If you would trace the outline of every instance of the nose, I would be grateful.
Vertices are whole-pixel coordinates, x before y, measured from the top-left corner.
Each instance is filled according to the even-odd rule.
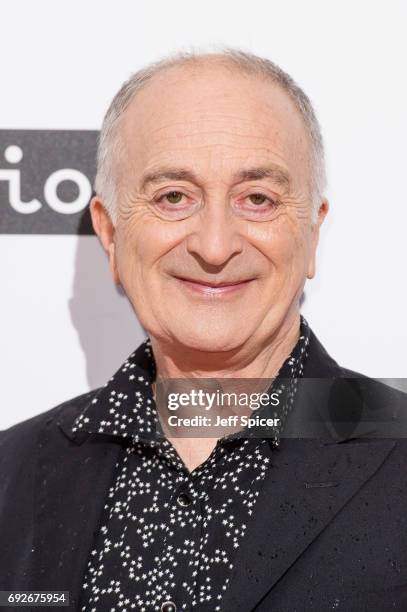
[[[225,264],[234,256],[243,251],[244,239],[239,231],[238,224],[238,219],[231,214],[226,207],[217,202],[212,202],[205,205],[195,220],[196,224],[194,228],[189,234],[187,238],[186,245],[188,252],[204,260],[206,264],[217,266],[221,266]]]

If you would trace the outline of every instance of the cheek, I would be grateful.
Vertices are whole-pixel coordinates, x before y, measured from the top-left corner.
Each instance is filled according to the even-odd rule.
[[[278,271],[282,271],[292,268],[294,263],[301,269],[307,253],[307,241],[303,229],[298,224],[290,222],[286,219],[277,219],[270,223],[265,223],[251,224],[248,235],[250,242],[257,249],[272,263],[274,268]]]
[[[180,226],[181,224],[165,222],[151,217],[148,221],[139,219],[132,223],[127,222],[124,231],[118,232],[116,243],[117,264],[120,272],[125,275],[128,281],[132,284],[136,282],[150,282],[154,280],[154,273],[158,268],[161,262],[184,238],[185,231]]]
[[[116,263],[122,283],[128,288],[132,287],[137,281],[139,270],[139,266],[145,256],[144,234],[140,230],[140,224],[127,221],[124,223],[119,223],[116,230],[115,243]]]

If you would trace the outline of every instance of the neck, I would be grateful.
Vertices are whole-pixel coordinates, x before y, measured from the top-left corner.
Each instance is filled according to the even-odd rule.
[[[157,379],[166,378],[274,378],[298,341],[300,332],[300,315],[298,311],[292,318],[284,321],[280,327],[270,336],[262,342],[255,342],[251,340],[249,344],[232,351],[206,352],[193,349],[173,343],[163,342],[159,338],[150,337],[156,365]]]

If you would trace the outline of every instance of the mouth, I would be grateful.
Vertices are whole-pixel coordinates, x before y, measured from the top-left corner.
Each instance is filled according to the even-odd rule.
[[[233,280],[220,282],[214,282],[198,279],[194,279],[185,277],[175,276],[176,280],[180,282],[186,289],[202,295],[213,296],[220,296],[232,294],[241,291],[249,285],[255,278]]]

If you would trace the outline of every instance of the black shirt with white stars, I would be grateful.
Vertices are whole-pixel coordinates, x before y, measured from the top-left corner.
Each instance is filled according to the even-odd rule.
[[[294,400],[296,389],[296,379],[301,377],[308,350],[310,331],[305,318],[301,315],[299,340],[271,385],[274,392],[281,384],[286,393],[280,417],[280,426],[271,437],[227,436],[220,438],[210,455],[204,462],[190,472],[171,443],[157,432],[158,416],[151,386],[156,376],[155,363],[149,339],[134,351],[75,421],[72,430],[115,435],[124,442],[121,457],[116,464],[85,572],[79,609],[88,612],[153,612],[178,612],[182,610],[222,611],[222,598],[228,587],[237,554],[244,554],[244,542],[262,485],[272,465],[272,452],[279,444],[281,431]],[[282,381],[291,381],[287,387]]]

